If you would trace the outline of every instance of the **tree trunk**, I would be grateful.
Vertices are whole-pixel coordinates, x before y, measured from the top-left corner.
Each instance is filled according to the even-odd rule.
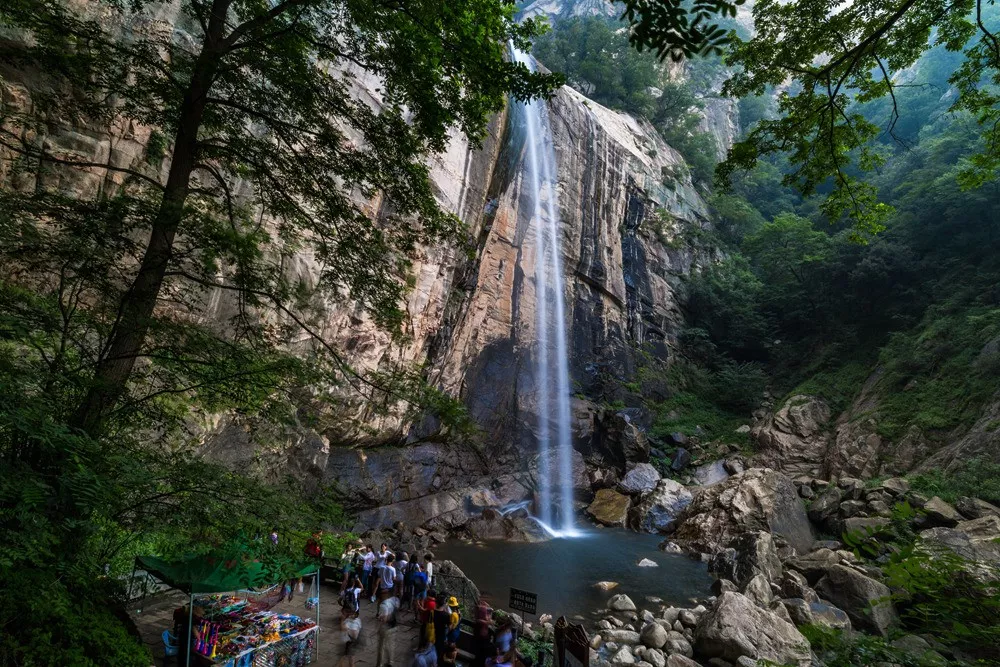
[[[226,17],[231,0],[215,0],[205,39],[182,103],[168,177],[160,207],[152,225],[148,244],[135,279],[122,299],[106,350],[99,359],[91,386],[71,417],[70,424],[93,436],[99,433],[107,416],[121,398],[147,335],[157,301],[171,257],[175,236],[182,221],[192,175],[197,161],[198,134],[203,118],[209,92],[219,67],[223,50]]]

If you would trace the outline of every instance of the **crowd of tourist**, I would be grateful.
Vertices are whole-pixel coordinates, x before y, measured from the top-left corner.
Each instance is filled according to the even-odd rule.
[[[467,625],[469,637],[464,652],[459,647],[462,635],[463,610],[458,598],[444,590],[442,583],[435,580],[433,555],[428,553],[422,558],[402,552],[396,553],[383,542],[377,551],[372,545],[350,544],[341,558],[341,580],[340,591],[341,617],[339,647],[341,657],[338,667],[353,667],[362,635],[362,603],[365,599],[374,606],[374,621],[377,625],[376,667],[392,667],[394,658],[405,657],[392,655],[393,631],[407,614],[419,629],[418,646],[410,667],[457,667],[463,653],[471,667],[510,667],[523,663],[517,654],[514,630],[507,618],[494,619],[492,610],[484,599],[479,600]]]

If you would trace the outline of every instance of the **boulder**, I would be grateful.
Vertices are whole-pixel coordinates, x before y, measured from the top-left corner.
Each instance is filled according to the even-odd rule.
[[[817,601],[809,603],[811,623],[815,625],[821,625],[832,629],[839,630],[848,631],[852,630],[852,625],[849,617],[842,609],[822,601]]]
[[[628,494],[640,494],[648,492],[654,489],[661,477],[655,467],[648,463],[638,463],[631,467],[631,469],[627,472],[618,486],[619,491]]]
[[[858,534],[867,536],[876,535],[883,529],[888,527],[890,523],[889,519],[884,517],[851,517],[843,521],[842,526],[842,532],[849,534]]]
[[[609,661],[613,665],[632,665],[638,662],[632,653],[631,649],[627,646],[621,646],[614,654]]]
[[[601,581],[594,584],[594,587],[604,591],[608,591],[616,588],[619,584],[618,582],[606,581]]]
[[[620,469],[625,469],[628,462],[645,462],[649,460],[650,447],[646,434],[638,425],[634,423],[630,415],[623,411],[619,411],[606,416],[599,421],[595,434],[594,443],[596,448],[608,461],[612,462]]]
[[[809,603],[800,598],[787,598],[780,601],[793,624],[799,627],[812,624],[813,621]]]
[[[783,573],[780,585],[780,594],[787,598],[800,598],[808,602],[814,602],[819,600],[818,596],[814,590],[810,587],[808,581],[804,575],[794,570],[787,570]]]
[[[675,452],[671,462],[671,470],[675,472],[679,472],[685,469],[690,463],[691,459],[691,455],[689,451],[683,447],[679,447]]]
[[[992,504],[982,500],[963,496],[957,499],[955,503],[955,509],[967,519],[977,519],[990,515],[1000,517],[1000,508]]]
[[[809,553],[785,561],[785,566],[802,574],[810,585],[815,585],[826,573],[832,567],[840,563],[840,557],[833,551],[828,548],[820,548]]]
[[[669,656],[666,661],[666,667],[702,667],[692,659],[676,653]]]
[[[863,497],[865,490],[864,482],[860,479],[848,477],[844,477],[839,480],[838,485],[844,492],[844,498],[852,500],[858,500]]]
[[[644,652],[644,658],[653,667],[666,667],[666,657],[662,650],[651,648]]]
[[[668,639],[667,631],[659,624],[654,622],[646,624],[639,633],[639,640],[645,647],[656,649],[661,649],[666,643]]]
[[[766,577],[762,574],[758,574],[751,579],[746,585],[742,591],[745,596],[762,608],[768,608],[773,600],[773,596],[770,585]]]
[[[769,532],[781,536],[798,551],[806,551],[815,540],[804,507],[791,480],[787,476],[770,469],[755,468],[733,476],[718,484],[700,490],[689,505],[675,533],[675,539],[686,540],[698,550],[711,553],[718,551],[738,536],[749,531]]]
[[[795,627],[777,615],[756,605],[742,594],[727,592],[718,598],[714,607],[703,616],[694,633],[696,651],[701,657],[718,658],[734,662],[745,656],[754,660],[767,660],[782,665],[792,664],[805,667],[811,664],[809,643]]]
[[[955,528],[938,527],[921,531],[920,536],[924,549],[947,549],[969,561],[991,565],[1000,565],[1000,518],[992,515],[973,520],[960,522]]]
[[[596,521],[604,525],[621,527],[625,526],[631,501],[629,497],[611,489],[599,489],[595,495],[593,502],[588,506],[586,511]]]
[[[884,584],[862,574],[856,570],[842,565],[832,565],[815,586],[817,594],[845,611],[855,627],[886,637],[889,628],[897,619],[895,611],[889,599],[890,591]]]
[[[716,460],[699,466],[692,471],[692,475],[696,484],[703,486],[711,486],[722,482],[730,476],[725,468],[724,461],[720,460]]]
[[[538,522],[526,515],[501,515],[495,508],[486,508],[480,517],[468,521],[464,528],[471,538],[475,540],[494,540],[512,542],[537,542],[549,539],[548,535]]]
[[[652,490],[642,496],[640,500],[630,512],[629,517],[629,523],[633,529],[648,533],[667,532],[673,530],[679,517],[692,500],[692,493],[678,482],[670,479],[660,479]]]
[[[616,486],[620,480],[619,472],[613,468],[595,468],[588,471],[588,479],[591,489],[595,491],[604,488],[612,488]]]
[[[607,607],[609,610],[622,612],[625,611],[636,611],[636,607],[633,601],[626,594],[618,594],[611,597],[607,603]]]
[[[680,633],[674,632],[665,645],[664,650],[673,655],[680,655],[690,659],[694,655],[694,651],[687,637],[680,635]]]
[[[624,644],[629,645],[637,645],[640,641],[640,634],[632,630],[622,629],[604,629],[601,634],[605,642],[612,642],[620,645]]]
[[[895,477],[884,480],[878,488],[893,496],[901,496],[907,493],[910,489],[910,483],[904,478]]]
[[[831,416],[829,407],[819,398],[797,395],[792,397],[776,412],[755,425],[751,430],[751,438],[757,445],[756,462],[774,468],[791,475],[816,475],[820,470],[827,449],[829,437],[827,426]]]
[[[734,583],[728,579],[716,579],[711,586],[711,593],[717,597],[721,595],[725,592],[738,592],[738,588],[735,583]]]
[[[940,526],[947,527],[953,527],[965,519],[953,506],[936,496],[924,503],[923,510],[927,519],[929,526],[934,527]]]
[[[831,486],[816,497],[809,503],[808,510],[808,518],[819,524],[823,524],[832,518],[836,516],[843,498],[843,491],[837,487]]]
[[[698,613],[694,610],[690,609],[681,609],[678,615],[678,619],[683,626],[688,627],[694,627],[697,625],[702,614]]]
[[[658,567],[657,563],[647,558],[642,558],[637,564],[638,567],[642,567],[653,568]]]
[[[779,581],[782,572],[782,568],[771,533],[756,531],[740,535],[730,542],[727,548],[716,555],[709,564],[709,571],[719,577],[730,580],[741,587],[757,574],[763,574],[768,581]]]

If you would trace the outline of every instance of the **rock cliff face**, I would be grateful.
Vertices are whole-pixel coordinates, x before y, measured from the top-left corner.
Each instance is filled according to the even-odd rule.
[[[533,378],[536,317],[535,245],[530,194],[525,189],[523,120],[516,104],[496,124],[497,133],[482,150],[452,149],[434,172],[451,184],[460,173],[462,184],[445,204],[463,203],[456,210],[480,241],[475,258],[463,263],[454,251],[434,249],[418,267],[419,282],[409,305],[413,342],[404,351],[379,340],[378,333],[355,321],[351,336],[366,338],[366,359],[376,364],[380,357],[429,362],[431,378],[447,391],[462,398],[486,434],[487,454],[477,461],[454,445],[430,444],[400,450],[410,467],[419,461],[422,474],[406,480],[393,479],[394,498],[370,499],[380,504],[402,502],[485,483],[496,476],[534,467],[536,390]],[[569,88],[562,88],[549,103],[558,172],[562,262],[566,275],[571,378],[578,393],[598,394],[607,376],[627,378],[635,366],[635,349],[650,344],[666,357],[682,321],[681,280],[700,262],[710,261],[712,250],[696,250],[683,242],[681,229],[708,224],[704,203],[688,181],[674,178],[682,159],[646,124],[597,105]],[[360,498],[381,479],[374,464],[343,465],[362,453],[343,451],[341,443],[331,443],[326,477],[341,484],[346,498]],[[582,405],[576,431],[585,448],[593,418]],[[505,485],[499,501],[519,500],[531,489]],[[365,452],[367,461],[380,460],[378,449]],[[409,431],[410,440],[424,435],[418,426]]]
[[[485,433],[483,451],[435,442],[433,423],[408,424],[370,419],[368,407],[359,400],[346,415],[333,415],[320,427],[283,429],[227,415],[212,415],[196,426],[206,454],[238,466],[254,465],[282,476],[291,472],[308,482],[333,482],[353,507],[387,506],[386,519],[395,516],[390,507],[485,484],[503,475],[530,472],[534,463],[535,390],[532,370],[535,351],[536,293],[531,201],[525,188],[523,119],[516,104],[492,120],[488,138],[477,148],[456,133],[446,152],[432,159],[431,176],[442,207],[457,214],[468,228],[474,252],[455,244],[423,249],[414,262],[414,282],[405,307],[408,316],[405,342],[394,341],[354,308],[330,303],[320,329],[326,341],[343,350],[354,367],[364,370],[411,363],[426,366],[429,380],[463,400]],[[715,251],[686,242],[683,231],[708,226],[706,206],[691,183],[681,159],[646,122],[606,109],[564,86],[548,105],[558,169],[562,265],[566,275],[566,298],[572,382],[577,393],[596,395],[607,377],[627,378],[635,366],[635,349],[649,344],[667,358],[682,321],[683,279],[694,267],[712,260]],[[50,152],[125,167],[142,162],[149,127],[84,127],[55,123],[45,141]],[[82,198],[118,185],[115,173],[95,167],[85,172],[56,169],[34,174],[0,174],[3,185],[28,188],[49,186]],[[31,81],[6,70],[0,80],[0,103],[22,109],[31,104]],[[229,294],[212,294],[206,299],[205,317],[223,320],[233,312]],[[286,267],[310,285],[317,269],[311,256],[284,257]],[[593,430],[594,411],[578,400],[574,430],[584,445]],[[531,475],[499,485],[502,502],[531,494]],[[359,76],[357,94],[377,108],[377,88]],[[389,203],[377,198],[364,203],[375,219]],[[167,5],[157,25],[170,26],[175,19]],[[364,422],[364,434],[353,426]]]

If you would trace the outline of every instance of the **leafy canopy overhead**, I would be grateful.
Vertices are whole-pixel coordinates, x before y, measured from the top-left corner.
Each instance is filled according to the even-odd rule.
[[[858,174],[882,167],[886,158],[874,141],[883,133],[894,137],[899,114],[897,94],[908,78],[902,74],[935,44],[964,55],[964,62],[949,80],[957,94],[951,108],[974,118],[982,128],[982,146],[964,164],[958,178],[964,187],[974,187],[996,177],[1000,168],[1000,116],[1000,42],[996,9],[982,0],[861,0],[844,4],[838,0],[806,1],[761,0],[752,6],[753,35],[743,40],[733,32],[719,38],[713,30],[682,29],[735,15],[738,3],[725,2],[687,7],[673,2],[627,2],[625,16],[633,25],[632,42],[636,47],[656,49],[661,56],[669,53],[690,54],[728,45],[727,62],[735,71],[723,88],[724,93],[740,99],[779,89],[777,118],[760,120],[744,139],[733,146],[717,174],[727,184],[735,171],[752,169],[764,154],[787,153],[793,168],[784,180],[806,194],[821,191],[827,194],[821,209],[829,220],[852,219],[859,240],[881,231],[892,209],[878,199],[876,189]],[[891,101],[886,117],[878,121],[866,117],[853,105],[885,98]]]

